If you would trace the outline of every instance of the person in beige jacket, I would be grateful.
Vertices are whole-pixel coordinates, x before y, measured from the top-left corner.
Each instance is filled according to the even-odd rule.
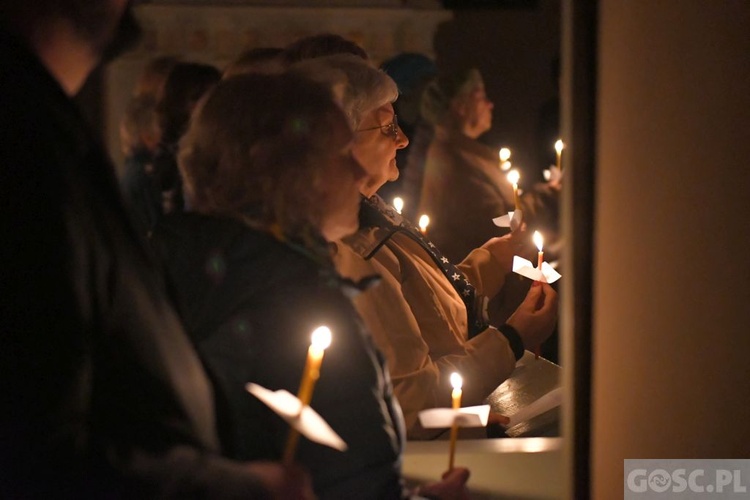
[[[459,262],[473,249],[499,233],[492,219],[514,210],[514,194],[505,172],[500,171],[497,152],[477,139],[491,128],[493,103],[487,98],[482,77],[476,69],[441,75],[430,83],[422,97],[422,114],[435,128],[435,134],[426,154],[418,213],[430,215],[430,237],[449,259]]]
[[[301,62],[289,69],[330,85],[336,92],[355,133],[353,155],[365,169],[367,179],[361,188],[360,231],[336,244],[335,262],[340,274],[359,280],[378,274],[381,282],[354,298],[355,305],[387,361],[397,397],[402,407],[409,439],[433,438],[437,433],[420,428],[417,413],[425,408],[450,406],[449,374],[456,370],[464,377],[463,406],[479,404],[510,375],[525,349],[538,345],[551,333],[557,318],[557,295],[547,284],[534,286],[507,322],[497,328],[488,325],[485,302],[502,288],[505,274],[511,270],[512,255],[523,251],[521,242],[529,239],[520,234],[491,239],[468,255],[458,266],[454,266],[413,224],[403,218],[374,193],[383,185],[398,176],[395,160],[396,150],[405,147],[408,141],[399,128],[392,104],[398,95],[395,83],[386,75],[365,62],[348,56],[332,56]]]

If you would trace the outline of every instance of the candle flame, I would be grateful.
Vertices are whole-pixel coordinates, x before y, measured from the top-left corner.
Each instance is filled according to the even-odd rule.
[[[320,326],[313,331],[311,336],[312,346],[320,350],[324,350],[330,346],[331,340],[331,333],[330,329],[326,326]]]
[[[536,246],[540,252],[542,251],[543,247],[543,237],[539,231],[535,231],[533,235],[533,241]]]
[[[545,169],[543,172],[544,179],[547,181],[550,181],[551,177],[551,172],[549,169]]]
[[[510,170],[511,166],[511,162],[509,161],[503,161],[500,166],[502,171],[506,171]]]
[[[397,213],[401,214],[404,206],[404,202],[402,198],[396,196],[393,200],[393,205]]]
[[[463,382],[462,378],[458,373],[454,372],[450,375],[450,381],[453,388],[454,389],[458,390],[462,388],[462,384]]]
[[[554,147],[555,149],[558,154],[562,154],[561,153],[564,148],[564,144],[562,140],[559,139],[555,142]]]
[[[420,228],[424,233],[425,228],[426,229],[430,222],[430,217],[425,214],[424,214],[420,216],[418,224]]]
[[[516,170],[511,170],[507,175],[507,177],[508,181],[512,184],[518,184],[518,182],[520,178],[520,173]]]
[[[501,162],[505,162],[508,161],[511,155],[511,152],[509,148],[504,147],[499,150],[499,158]]]

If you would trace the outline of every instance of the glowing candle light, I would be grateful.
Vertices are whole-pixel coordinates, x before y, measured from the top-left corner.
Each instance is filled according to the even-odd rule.
[[[504,147],[499,150],[500,169],[505,172],[511,168],[511,163],[509,159],[511,155],[510,149]]]
[[[520,178],[520,173],[516,170],[511,170],[507,175],[507,179],[512,185],[513,189],[515,209],[517,210],[520,206],[518,195],[518,182]]]
[[[424,214],[420,216],[418,224],[421,232],[426,235],[427,229],[427,228],[430,222],[430,217],[425,214]]]
[[[533,241],[538,249],[538,263],[537,268],[541,270],[541,268],[543,261],[543,237],[539,231],[535,231],[533,235]]]
[[[311,344],[308,350],[308,354],[304,372],[299,391],[298,396],[303,405],[309,405],[312,397],[314,386],[319,376],[319,370],[321,365],[325,350],[331,344],[331,332],[329,328],[325,326],[321,326],[314,330],[311,337]]]
[[[558,170],[561,170],[561,158],[562,152],[564,148],[564,144],[562,140],[559,139],[555,142],[554,147],[556,151],[556,165]]]
[[[305,406],[309,405],[312,398],[314,387],[319,377],[320,369],[325,350],[331,344],[331,330],[326,326],[320,326],[313,331],[311,338],[311,344],[309,348],[305,366],[297,397],[301,401],[300,413]],[[293,460],[299,436],[297,429],[291,429],[287,441],[284,453],[283,460],[285,464],[291,464]]]
[[[454,372],[450,377],[450,381],[453,388],[452,395],[452,409],[458,409],[461,407],[462,387],[462,378],[459,374]],[[449,470],[452,470],[454,465],[455,448],[457,437],[458,428],[455,419],[451,428],[450,441]]]
[[[404,206],[404,202],[402,198],[396,196],[393,200],[393,205],[397,213],[401,214]]]

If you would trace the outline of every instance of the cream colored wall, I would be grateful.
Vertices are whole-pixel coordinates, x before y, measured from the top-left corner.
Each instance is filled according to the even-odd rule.
[[[623,497],[623,458],[715,458],[750,457],[750,211],[750,2],[719,0],[600,0],[598,119],[593,354],[592,493],[597,500]]]

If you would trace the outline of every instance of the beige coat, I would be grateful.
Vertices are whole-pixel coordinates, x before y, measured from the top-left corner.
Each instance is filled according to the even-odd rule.
[[[374,274],[382,276],[382,282],[356,297],[355,305],[379,348],[385,355],[396,395],[402,407],[410,440],[430,438],[442,431],[427,431],[418,425],[418,411],[433,407],[449,407],[451,403],[450,372],[459,372],[464,380],[462,406],[482,404],[483,400],[510,375],[515,366],[515,358],[507,339],[493,327],[489,328],[472,339],[467,339],[467,308],[449,281],[431,259],[430,255],[414,240],[400,232],[393,233],[369,260],[362,258],[383,242],[385,232],[376,228],[362,230],[336,246],[336,265],[341,274],[357,279]],[[481,248],[475,250],[458,266],[476,288],[478,295],[494,296],[503,285],[505,272],[487,249]]]

